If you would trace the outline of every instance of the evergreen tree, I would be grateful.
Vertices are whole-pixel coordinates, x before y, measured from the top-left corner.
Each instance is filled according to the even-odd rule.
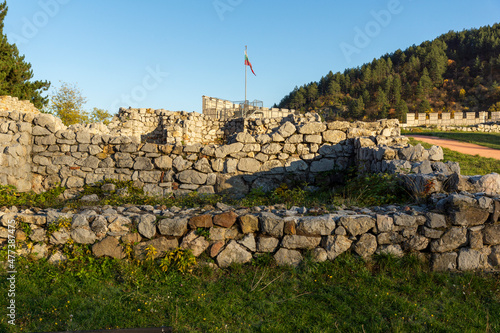
[[[355,119],[361,119],[364,113],[364,111],[365,107],[362,96],[360,98],[352,100],[350,104],[350,112],[351,116]]]
[[[430,111],[431,107],[431,106],[428,100],[427,99],[423,99],[418,106],[418,112],[420,113],[424,113]]]
[[[395,110],[397,119],[401,122],[406,122],[406,116],[409,110],[408,109],[407,103],[403,100],[400,100],[398,104],[397,103],[396,108]]]
[[[351,117],[359,98],[363,99],[364,113],[373,118],[380,114],[385,117],[390,107],[394,109],[400,118],[401,109],[405,109],[401,100],[405,101],[406,107],[410,110],[427,110],[453,106],[457,111],[467,106],[473,111],[485,111],[500,100],[500,90],[491,84],[496,81],[500,83],[500,24],[490,26],[458,32],[450,32],[439,37],[432,41],[426,41],[417,46],[410,46],[404,51],[398,50],[392,54],[388,54],[356,68],[349,68],[335,74],[330,72],[317,83],[318,93],[314,93],[314,83],[307,84],[301,95],[297,96],[297,91],[291,93],[282,100],[280,107],[291,107],[292,102],[301,104],[303,111],[322,107],[325,102],[330,106],[346,105],[349,112],[344,112],[346,116]],[[466,96],[458,95],[461,88],[468,92]]]
[[[48,99],[40,94],[49,88],[50,83],[46,81],[30,81],[33,77],[33,72],[29,63],[25,61],[25,56],[20,56],[16,45],[8,43],[7,36],[3,33],[4,24],[4,20],[8,10],[6,2],[0,3],[0,95],[9,95],[24,100],[30,100],[37,108],[41,109],[47,105]]]

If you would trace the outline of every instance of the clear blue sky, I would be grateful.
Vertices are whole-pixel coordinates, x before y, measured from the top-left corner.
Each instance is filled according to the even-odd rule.
[[[36,79],[50,80],[54,89],[62,82],[77,83],[88,101],[86,108],[100,107],[116,114],[119,106],[147,107],[201,112],[201,96],[206,95],[232,100],[244,100],[244,47],[248,44],[248,55],[257,76],[248,73],[248,100],[261,99],[266,107],[278,102],[296,86],[318,80],[330,71],[336,72],[368,62],[384,54],[432,39],[451,30],[456,31],[493,24],[500,21],[500,0],[447,1],[425,0],[317,0],[309,1],[287,0],[84,0],[7,0],[9,10],[6,18],[4,31],[11,42],[15,42],[32,66]]]

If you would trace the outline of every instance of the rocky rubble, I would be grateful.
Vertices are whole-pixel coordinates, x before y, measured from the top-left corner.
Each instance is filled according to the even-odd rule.
[[[343,252],[350,251],[368,260],[374,254],[389,253],[398,257],[408,253],[416,253],[428,260],[433,270],[500,270],[500,197],[484,194],[473,194],[463,192],[453,194],[432,194],[429,205],[411,206],[391,206],[324,211],[318,215],[310,215],[314,210],[303,207],[294,207],[288,209],[283,205],[244,208],[234,207],[219,203],[214,207],[183,209],[175,207],[137,205],[86,207],[75,211],[37,208],[20,210],[15,207],[5,208],[0,213],[0,242],[7,243],[7,221],[16,220],[16,236],[20,255],[32,255],[37,258],[48,257],[49,261],[56,262],[66,259],[60,247],[70,241],[79,244],[89,244],[95,257],[106,256],[121,259],[126,258],[125,247],[131,245],[136,258],[144,258],[146,248],[151,245],[158,251],[155,256],[159,257],[176,248],[190,249],[196,257],[204,253],[213,258],[220,267],[226,267],[234,263],[246,263],[262,253],[272,254],[279,265],[298,265],[309,250],[316,261],[333,260]],[[23,226],[29,225],[31,232],[25,235]],[[29,242],[35,245],[29,248],[25,242]]]

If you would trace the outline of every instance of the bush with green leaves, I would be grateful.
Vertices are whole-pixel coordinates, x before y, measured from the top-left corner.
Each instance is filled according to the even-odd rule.
[[[349,204],[360,206],[374,206],[390,204],[406,203],[412,200],[411,199],[410,195],[403,186],[401,182],[396,175],[379,173],[381,174],[366,174],[360,175],[349,180],[341,192],[344,199]]]

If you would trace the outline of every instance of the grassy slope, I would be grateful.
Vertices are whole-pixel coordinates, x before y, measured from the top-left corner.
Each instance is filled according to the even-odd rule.
[[[430,129],[428,130],[419,128],[419,131],[403,131],[404,135],[413,134],[419,134],[439,137],[442,138],[451,139],[466,142],[500,150],[500,133],[491,133],[469,132],[449,131],[445,132],[441,132]]]
[[[459,162],[461,169],[461,174],[466,175],[482,175],[494,172],[500,173],[500,160],[489,158],[481,157],[477,155],[473,156],[456,152],[443,147],[444,157],[443,161],[448,161]],[[410,139],[410,144],[415,145],[419,143],[426,148],[429,148],[433,145],[412,139]]]
[[[374,263],[366,263],[360,258],[344,253],[333,262],[318,264],[310,262],[298,268],[278,268],[269,263],[233,267],[223,271],[205,268],[197,270],[191,275],[183,275],[175,272],[163,273],[156,268],[111,262],[89,263],[68,269],[44,263],[32,264],[20,260],[18,264],[16,305],[18,318],[15,329],[6,323],[6,316],[0,316],[0,332],[43,332],[52,331],[171,326],[178,332],[362,332],[496,332],[500,331],[500,283],[497,275],[476,273],[457,274],[428,272],[412,255],[401,260],[388,257],[379,257]],[[3,274],[0,281],[1,294],[0,305],[5,310],[7,282]]]

